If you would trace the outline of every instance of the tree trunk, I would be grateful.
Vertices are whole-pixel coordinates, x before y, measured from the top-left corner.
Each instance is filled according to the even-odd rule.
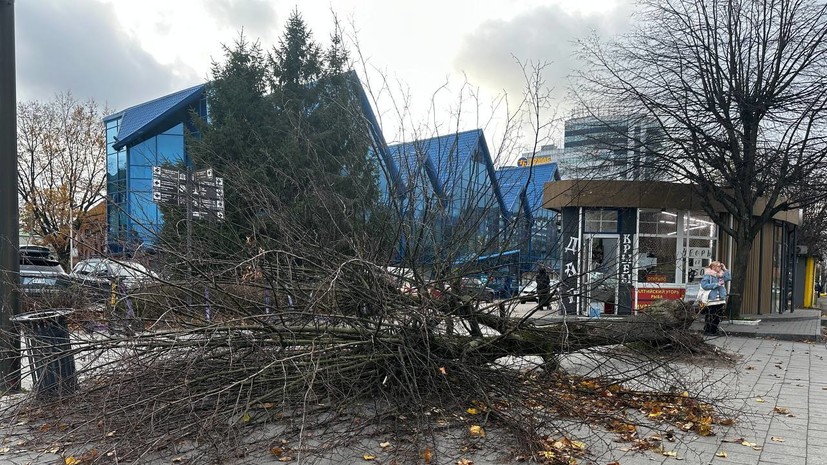
[[[734,255],[734,263],[731,270],[732,276],[732,280],[730,284],[730,297],[727,305],[730,316],[734,319],[741,318],[745,286],[745,282],[748,271],[753,240],[742,233],[738,237],[734,238],[736,249]]]
[[[496,330],[503,335],[474,338],[473,344],[467,337],[439,338],[437,351],[480,358],[488,361],[508,355],[519,356],[535,355],[550,359],[559,354],[600,346],[640,342],[656,345],[685,340],[685,335],[696,314],[681,300],[661,300],[647,308],[645,312],[635,317],[622,319],[595,319],[570,321],[538,326],[516,319],[502,318],[493,314],[479,313],[475,317],[478,323]]]

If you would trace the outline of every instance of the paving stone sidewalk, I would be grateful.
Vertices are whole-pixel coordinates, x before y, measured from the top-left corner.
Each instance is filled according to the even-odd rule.
[[[781,341],[769,339],[718,336],[710,341],[741,356],[742,360],[727,374],[718,369],[714,388],[726,406],[740,413],[737,423],[730,427],[718,427],[718,434],[710,437],[685,436],[674,443],[665,443],[666,449],[677,454],[677,459],[653,452],[622,452],[623,445],[613,444],[599,452],[599,463],[609,463],[614,460],[623,465],[637,465],[657,463],[668,464],[688,463],[695,464],[792,465],[810,465],[827,464],[827,385],[827,349],[822,343]]]

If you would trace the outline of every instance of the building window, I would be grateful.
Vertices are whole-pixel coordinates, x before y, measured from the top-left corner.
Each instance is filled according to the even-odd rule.
[[[675,213],[666,211],[640,209],[639,213],[638,262],[637,266],[638,274],[638,282],[655,283],[679,283],[677,270],[678,258],[677,253],[679,216]]]
[[[584,229],[586,233],[618,233],[618,211],[611,209],[589,209],[584,211],[585,223]]]
[[[718,252],[717,241],[717,227],[708,215],[698,212],[688,212],[683,221],[684,251],[684,260],[683,267],[686,273],[686,283],[699,282],[703,275],[703,269],[709,265],[713,260],[722,260],[724,257],[717,257]]]

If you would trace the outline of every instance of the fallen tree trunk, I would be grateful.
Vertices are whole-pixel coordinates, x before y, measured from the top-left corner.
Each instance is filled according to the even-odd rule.
[[[505,318],[492,314],[479,312],[474,315],[476,322],[498,331],[501,335],[494,336],[469,338],[447,337],[439,338],[439,343],[446,346],[445,350],[465,359],[471,354],[484,359],[492,359],[509,355],[522,356],[535,355],[548,357],[598,346],[632,343],[644,343],[652,345],[661,345],[686,341],[688,329],[695,317],[694,312],[684,302],[676,300],[662,300],[647,308],[645,313],[620,319],[597,319],[564,321],[540,326],[524,318]]]

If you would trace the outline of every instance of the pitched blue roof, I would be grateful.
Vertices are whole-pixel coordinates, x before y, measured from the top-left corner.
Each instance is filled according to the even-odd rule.
[[[202,97],[206,84],[202,84],[186,89],[134,106],[115,114],[105,117],[104,122],[118,117],[122,117],[116,142],[112,146],[116,149],[120,149],[150,130],[154,125],[159,123],[168,115],[195,103]]]
[[[528,217],[533,217],[542,206],[543,196],[543,187],[545,183],[555,181],[560,179],[557,163],[549,163],[525,167],[515,167],[503,168],[497,171],[497,176],[504,201],[510,214],[517,214],[516,210],[521,207]]]
[[[395,144],[389,147],[389,151],[398,169],[402,183],[410,188],[420,184],[420,176],[424,174],[428,177],[431,188],[436,189],[436,182],[435,171],[430,160],[425,152],[418,150],[416,142],[410,143]],[[441,191],[436,191],[439,196],[442,196]]]
[[[438,196],[443,197],[454,189],[454,184],[458,182],[457,176],[464,172],[464,167],[468,166],[474,156],[478,156],[485,165],[495,196],[503,213],[507,213],[498,185],[496,174],[483,132],[481,128],[442,136],[394,145],[390,148],[398,165],[402,171],[408,170],[410,174],[402,174],[408,176],[412,173],[418,173],[424,168]]]
[[[395,191],[390,195],[403,196],[405,191],[405,181],[398,164],[394,159],[384,138],[384,136],[369,99],[355,71],[351,70],[346,73],[346,77],[353,82],[368,129],[373,142],[373,148],[378,154],[383,166],[387,172],[389,183]]]

